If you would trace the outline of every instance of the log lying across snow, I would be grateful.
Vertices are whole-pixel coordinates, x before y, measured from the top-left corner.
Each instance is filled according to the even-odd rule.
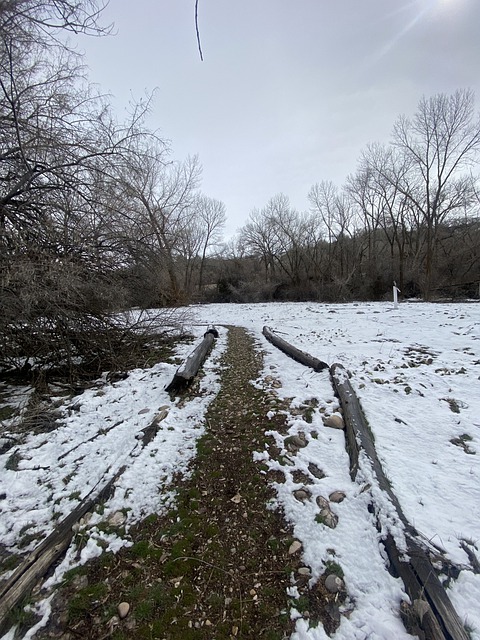
[[[75,533],[74,526],[87,512],[92,511],[98,502],[108,500],[113,492],[115,483],[127,468],[125,464],[116,473],[99,491],[98,487],[101,481],[82,500],[73,511],[56,526],[53,532],[34,549],[22,562],[6,582],[0,585],[0,635],[8,630],[8,616],[12,609],[24,600],[33,587],[47,572],[50,568],[66,551]],[[144,430],[141,444],[142,448],[148,445],[153,439],[160,428],[159,424],[169,413],[165,406],[155,417],[150,425]],[[135,450],[135,446],[131,453]]]
[[[318,372],[328,368],[328,364],[300,350],[284,340],[274,333],[271,329],[264,325],[263,330],[263,334],[267,340],[283,352],[298,362],[313,369]]]
[[[357,397],[350,383],[346,370],[340,364],[334,364],[329,368],[334,387],[342,407],[345,426],[346,447],[350,457],[350,471],[352,479],[356,477],[359,464],[359,453],[361,449],[366,453],[379,486],[387,495],[404,527],[409,561],[405,561],[405,554],[399,551],[393,537],[389,534],[383,543],[392,565],[403,581],[427,640],[468,640],[468,636],[443,586],[439,580],[427,554],[417,541],[419,535],[406,518],[385,474],[377,456],[372,435]]]
[[[98,492],[96,486],[66,518],[57,525],[55,529],[17,568],[7,581],[0,586],[0,635],[8,630],[8,617],[12,609],[20,603],[37,582],[60,557],[67,549],[74,535],[73,525],[79,521],[87,512],[91,511],[98,501],[108,498],[116,481],[126,468],[122,467],[108,483]]]
[[[206,358],[213,344],[215,338],[219,336],[216,329],[212,328],[205,333],[202,341],[184,361],[177,370],[172,380],[165,389],[169,392],[182,389],[189,385],[197,374],[199,370]]]

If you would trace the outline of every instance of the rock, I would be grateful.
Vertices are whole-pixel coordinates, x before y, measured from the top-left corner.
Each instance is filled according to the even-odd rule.
[[[289,436],[285,439],[284,444],[286,448],[303,448],[307,446],[306,436],[302,433],[298,433],[300,434]]]
[[[329,511],[329,501],[325,498],[324,497],[319,495],[318,497],[317,495],[316,501],[317,505],[322,509],[328,509]]]
[[[333,603],[328,603],[326,609],[330,618],[332,618],[335,622],[340,623],[341,618],[341,614],[340,610],[338,606],[335,602],[331,602]]]
[[[336,527],[338,523],[338,517],[332,512],[330,508],[330,504],[328,500],[322,496],[317,496],[316,500],[317,504],[320,508],[320,512],[316,520],[332,529]]]
[[[118,615],[121,620],[127,617],[128,614],[130,610],[130,604],[127,602],[122,602],[118,605],[117,609]]]
[[[334,574],[327,575],[325,582],[325,588],[331,593],[337,593],[343,589],[344,589],[344,583],[341,578]]]
[[[295,540],[290,546],[288,551],[289,555],[292,555],[296,553],[302,548],[302,543],[297,540]]]
[[[344,423],[343,419],[340,415],[336,414],[332,414],[323,420],[325,426],[332,428],[339,429],[344,429]]]
[[[324,472],[314,463],[310,462],[308,466],[308,471],[309,471],[311,475],[318,479],[322,479],[326,477]]]
[[[303,502],[309,500],[311,494],[304,488],[301,489],[297,490],[296,489],[293,493],[294,496],[298,501]]]
[[[329,509],[326,508],[321,510],[320,517],[324,524],[330,528],[335,529],[338,523],[338,517]]]
[[[168,414],[169,409],[170,408],[166,405],[159,408],[158,412],[155,416],[153,420],[153,422],[157,424],[166,418]]]
[[[329,496],[329,500],[332,502],[336,503],[340,503],[345,499],[346,495],[344,492],[340,491],[333,491]]]
[[[108,523],[112,526],[116,526],[114,527],[120,526],[124,524],[126,520],[126,517],[124,513],[120,511],[118,511],[114,513],[108,518]]]
[[[310,569],[309,567],[303,566],[305,567],[300,567],[298,570],[298,574],[304,576],[308,576],[311,574]]]

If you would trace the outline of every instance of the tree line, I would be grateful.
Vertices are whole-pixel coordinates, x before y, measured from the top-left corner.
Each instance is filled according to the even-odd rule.
[[[480,277],[480,242],[478,169],[480,146],[480,121],[474,110],[474,94],[469,90],[459,90],[451,95],[441,94],[421,100],[412,119],[401,115],[394,125],[390,144],[370,144],[362,153],[355,172],[349,175],[344,186],[339,188],[331,182],[323,181],[313,185],[308,194],[310,210],[301,214],[291,206],[287,196],[277,193],[262,209],[254,210],[235,240],[222,283],[222,296],[227,299],[253,298],[338,300],[377,299],[389,294],[394,280],[403,294],[428,299],[439,296],[470,295],[478,297]],[[262,277],[253,274],[260,264]]]
[[[313,185],[308,195],[310,207],[305,213],[294,210],[285,194],[275,194],[263,208],[252,211],[247,222],[227,244],[222,237],[227,213],[222,202],[201,192],[201,165],[197,156],[175,161],[169,144],[146,125],[152,96],[131,104],[127,119],[119,121],[107,99],[92,88],[75,45],[75,35],[105,36],[111,28],[101,24],[103,0],[3,0],[0,4],[0,368],[56,368],[63,362],[71,375],[80,360],[93,373],[115,365],[114,356],[132,351],[139,327],[138,314],[119,324],[117,312],[134,307],[170,308],[193,301],[235,301],[289,299],[342,300],[382,298],[395,281],[403,294],[424,296],[478,293],[480,247],[478,166],[480,145],[480,126],[471,90],[422,99],[414,116],[397,118],[389,144],[371,144],[362,153],[356,169],[341,188],[326,180]]]

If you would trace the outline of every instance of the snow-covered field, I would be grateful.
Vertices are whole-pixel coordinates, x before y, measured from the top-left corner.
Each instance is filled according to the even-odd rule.
[[[448,559],[463,568],[457,581],[451,584],[448,592],[460,616],[473,631],[472,638],[480,638],[480,576],[473,573],[466,553],[461,546],[462,540],[480,558],[480,304],[442,304],[402,303],[396,311],[390,303],[341,305],[279,303],[251,305],[218,305],[198,308],[201,319],[244,326],[255,333],[266,355],[265,373],[280,380],[282,387],[276,391],[297,406],[315,397],[320,404],[310,424],[292,415],[290,434],[305,432],[310,443],[293,458],[294,467],[282,466],[288,482],[278,485],[278,499],[295,528],[296,537],[303,542],[305,563],[312,568],[313,577],[324,571],[324,562],[334,560],[341,565],[354,609],[349,618],[344,617],[336,638],[401,638],[407,636],[396,614],[402,586],[385,572],[373,520],[366,519],[367,499],[360,486],[350,481],[343,433],[323,427],[322,410],[330,414],[337,408],[328,372],[316,373],[287,358],[261,337],[263,324],[274,328],[286,340],[329,364],[339,362],[346,367],[373,432],[379,457],[406,516],[421,534],[446,551]],[[309,488],[314,498],[340,489],[348,495],[343,503],[331,506],[340,520],[335,530],[318,524],[314,519],[318,509],[313,499],[302,505],[291,493],[302,486],[293,482],[292,473],[296,467],[304,471],[313,460],[327,476]],[[307,629],[307,623],[298,621],[296,638],[326,638],[323,630]],[[275,433],[271,434],[281,447],[285,436]],[[272,468],[280,468],[278,462],[271,461]],[[318,432],[318,438],[309,437],[312,432]]]
[[[389,303],[330,305],[311,303],[278,303],[250,305],[210,305],[190,307],[198,324],[192,328],[197,338],[205,331],[201,324],[216,324],[221,334],[207,363],[199,397],[186,403],[173,402],[164,390],[177,366],[162,363],[150,369],[132,371],[127,379],[90,390],[62,407],[58,427],[51,433],[32,436],[0,457],[0,543],[13,552],[24,554],[39,544],[34,535],[43,536],[96,486],[102,487],[124,464],[128,465],[102,515],[94,515],[88,524],[88,541],[78,553],[73,546],[52,581],[59,578],[68,567],[126,543],[120,537],[102,532],[96,525],[123,512],[126,527],[150,513],[165,510],[174,498],[166,489],[175,473],[184,472],[195,451],[196,439],[203,433],[205,410],[219,388],[218,362],[226,346],[227,332],[221,325],[240,325],[252,332],[265,355],[263,378],[253,382],[289,400],[289,434],[269,431],[269,415],[264,416],[271,443],[284,450],[285,435],[304,433],[308,444],[294,456],[285,455],[281,461],[270,457],[268,446],[255,457],[285,475],[286,481],[277,485],[277,499],[303,545],[303,562],[311,568],[312,582],[323,572],[328,561],[341,565],[349,597],[336,640],[408,638],[398,615],[399,602],[405,597],[401,584],[386,571],[373,516],[367,510],[369,495],[363,491],[362,476],[354,483],[350,478],[343,432],[323,426],[323,416],[334,413],[338,406],[327,371],[316,373],[293,361],[269,344],[260,333],[264,324],[279,332],[283,338],[329,364],[339,362],[347,368],[375,437],[377,453],[407,518],[426,539],[444,550],[448,559],[463,570],[449,588],[449,595],[475,640],[480,640],[480,576],[473,573],[465,546],[479,557],[480,526],[480,303],[444,304],[403,303],[396,309]],[[336,489],[346,493],[344,502],[330,505],[339,522],[334,530],[316,521],[316,496],[327,498]],[[312,462],[326,475],[308,486],[313,498],[301,503],[292,493],[303,486],[294,480],[293,471],[307,472]],[[327,638],[322,628],[309,629],[306,621],[298,618],[295,640]],[[158,414],[166,415],[154,440],[142,447],[142,435]],[[311,422],[306,422],[296,409],[315,401]],[[184,357],[193,347],[182,344],[178,355]],[[4,429],[8,436],[9,422],[4,420]]]

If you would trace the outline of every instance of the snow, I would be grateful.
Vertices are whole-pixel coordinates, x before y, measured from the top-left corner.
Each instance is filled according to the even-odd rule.
[[[219,360],[226,346],[228,330],[221,325],[245,326],[265,354],[263,374],[253,384],[287,401],[288,434],[272,430],[273,408],[264,416],[269,445],[254,455],[256,460],[284,473],[285,483],[275,483],[276,501],[302,544],[302,562],[310,568],[312,586],[331,561],[341,565],[348,595],[341,623],[334,637],[338,640],[408,638],[398,613],[401,600],[408,600],[401,581],[389,575],[376,526],[377,517],[402,548],[403,529],[389,500],[379,489],[366,458],[362,456],[356,481],[351,481],[343,431],[324,427],[322,418],[340,409],[327,371],[315,372],[289,359],[261,336],[265,324],[297,347],[330,364],[337,362],[345,367],[373,433],[378,456],[406,517],[424,539],[443,549],[449,561],[461,569],[458,579],[450,583],[448,593],[461,619],[470,626],[473,640],[480,640],[480,576],[474,574],[461,541],[477,555],[480,536],[480,304],[469,303],[447,304],[401,303],[396,310],[391,303],[328,304],[312,303],[272,303],[192,306],[187,309],[193,320],[192,330],[199,339],[205,329],[198,325],[215,323],[220,335],[206,364],[199,397],[183,403],[171,399],[164,390],[177,366],[165,362],[146,370],[131,371],[127,379],[92,389],[63,406],[57,428],[50,433],[29,436],[25,443],[0,456],[0,494],[6,494],[1,502],[0,543],[10,551],[24,554],[38,545],[38,539],[19,549],[18,542],[23,534],[49,535],[56,520],[67,515],[82,497],[103,487],[123,465],[127,465],[101,515],[95,514],[82,530],[89,538],[79,553],[73,544],[46,587],[61,579],[65,571],[107,549],[115,551],[129,542],[128,529],[150,513],[163,513],[176,498],[170,485],[176,474],[186,474],[199,436],[204,432],[206,410],[219,388]],[[337,489],[346,493],[344,502],[329,505],[339,521],[334,530],[315,520],[318,495],[325,499]],[[301,503],[292,493],[303,486],[294,480],[296,470],[308,475],[312,462],[326,475],[308,486],[312,498]],[[314,640],[328,637],[320,624],[316,629],[293,611],[296,627],[292,640]],[[105,534],[97,526],[120,511],[126,515],[125,534]],[[143,448],[142,435],[161,410],[168,411],[154,439]],[[293,455],[286,449],[285,438],[304,433],[307,445]],[[298,410],[315,400],[309,422]],[[184,358],[195,346],[182,344],[177,355]],[[20,461],[15,469],[5,467],[13,452]],[[373,494],[379,512],[371,515],[367,508]],[[282,458],[272,455],[274,444],[281,450]]]
[[[478,544],[480,536],[480,304],[450,304],[402,303],[396,310],[391,303],[335,304],[278,303],[251,305],[211,305],[196,309],[200,318],[224,324],[240,324],[259,336],[265,324],[278,332],[280,336],[302,350],[330,364],[338,362],[346,368],[374,435],[377,454],[405,515],[424,538],[443,549],[448,559],[462,569],[459,579],[450,583],[449,594],[459,615],[472,631],[472,639],[480,639],[480,576],[474,574],[461,544],[462,539]],[[260,452],[264,463],[285,473],[287,482],[277,485],[277,501],[294,527],[295,536],[303,543],[303,561],[312,569],[312,583],[325,569],[325,562],[333,559],[328,550],[335,550],[334,560],[341,565],[353,610],[349,617],[343,617],[335,639],[408,637],[398,616],[399,601],[406,598],[402,585],[385,571],[385,560],[378,545],[379,537],[373,518],[367,513],[368,494],[361,493],[362,484],[371,483],[376,505],[380,504],[380,521],[402,547],[403,527],[397,520],[392,505],[374,484],[368,465],[362,464],[356,483],[351,483],[342,432],[323,427],[321,415],[331,415],[339,408],[327,372],[316,373],[289,359],[264,339],[260,346],[266,352],[264,374],[280,380],[279,396],[289,400],[292,409],[316,398],[319,405],[310,424],[291,414],[289,436],[303,430],[309,443],[284,465]],[[347,497],[342,503],[330,505],[340,521],[334,530],[314,522],[316,494],[327,498],[332,490],[343,490]],[[327,476],[311,485],[312,499],[304,505],[293,497],[293,491],[303,486],[292,481],[294,469],[306,472],[309,462],[315,462]],[[298,619],[294,640],[327,637],[322,628],[308,628],[308,622]],[[472,439],[465,442],[476,456],[449,442],[465,435]],[[281,449],[285,435],[271,433],[273,440]]]

